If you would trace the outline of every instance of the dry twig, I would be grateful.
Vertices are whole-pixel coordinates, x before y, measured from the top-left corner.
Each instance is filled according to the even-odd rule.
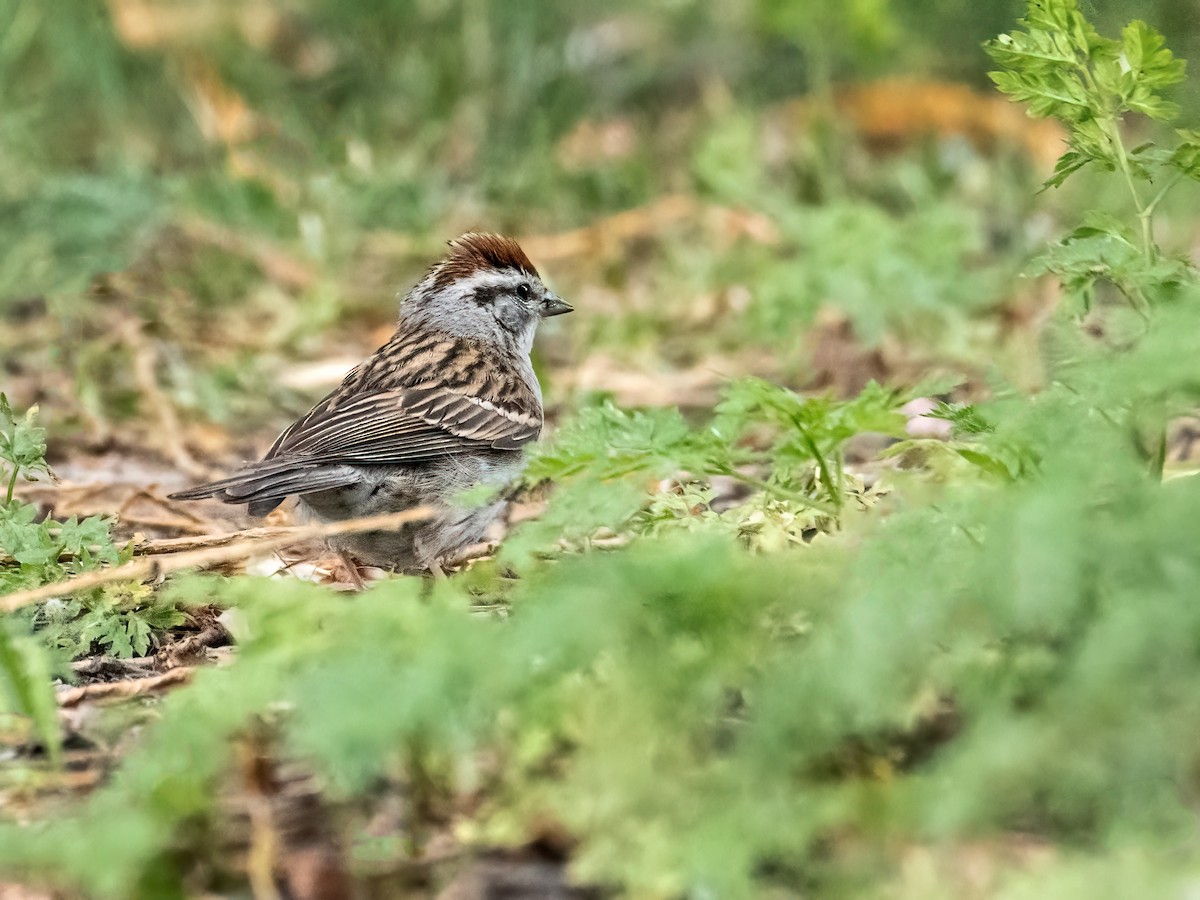
[[[212,523],[183,507],[183,503],[169,501],[147,488],[139,488],[130,494],[122,503],[117,512],[117,518],[124,526],[137,525],[169,529],[191,534],[206,534]],[[136,506],[140,501],[145,501],[167,512],[164,516],[156,516],[136,510]]]
[[[263,541],[286,537],[297,530],[295,527],[280,526],[278,527],[263,527],[219,534],[206,534],[173,538],[143,540],[134,546],[134,556],[171,556],[177,554],[223,547],[240,542],[248,538]]]
[[[13,593],[0,599],[0,612],[8,613],[25,606],[114,582],[150,579],[169,572],[190,568],[210,566],[239,559],[250,553],[277,549],[312,539],[366,531],[394,529],[404,524],[428,518],[433,513],[429,507],[418,507],[400,512],[333,523],[285,528],[263,528],[240,533],[218,545],[189,551],[138,557],[123,565],[88,572],[71,579]]]
[[[222,646],[230,642],[231,636],[225,627],[219,622],[214,622],[201,631],[166,644],[159,648],[155,655],[156,664],[163,668],[171,668],[184,664],[183,661],[191,657],[196,657],[209,648]]]
[[[74,707],[87,700],[95,700],[132,697],[148,693],[167,687],[188,682],[191,678],[194,670],[188,667],[178,667],[161,674],[113,682],[100,682],[62,690],[57,695],[58,705],[62,708]]]
[[[74,675],[86,677],[98,677],[106,675],[117,675],[126,678],[134,678],[143,677],[153,671],[156,661],[154,657],[141,657],[122,659],[106,656],[94,656],[70,663]]]

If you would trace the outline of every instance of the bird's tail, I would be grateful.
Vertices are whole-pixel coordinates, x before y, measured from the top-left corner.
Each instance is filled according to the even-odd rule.
[[[305,465],[294,460],[267,460],[253,465],[227,478],[197,486],[169,495],[169,499],[186,501],[213,498],[229,504],[247,503],[251,515],[262,516],[274,509],[288,496],[306,494],[346,486],[358,480],[353,467],[317,464]]]

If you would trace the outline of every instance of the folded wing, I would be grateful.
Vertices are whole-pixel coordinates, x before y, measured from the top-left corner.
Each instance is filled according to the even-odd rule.
[[[230,477],[171,495],[173,499],[217,498],[230,503],[250,503],[250,513],[263,515],[288,496],[347,486],[362,477],[356,466],[413,464],[463,452],[489,449],[514,450],[538,438],[542,424],[540,401],[528,388],[509,384],[502,397],[476,396],[464,388],[420,385],[346,396],[339,388],[281,434],[263,460]]]

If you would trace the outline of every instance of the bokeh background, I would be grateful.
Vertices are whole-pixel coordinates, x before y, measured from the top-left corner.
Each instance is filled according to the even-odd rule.
[[[606,390],[626,402],[707,404],[720,377],[749,370],[800,386],[853,392],[869,378],[911,378],[939,362],[1000,361],[1021,384],[1038,380],[1026,325],[1053,299],[1019,277],[1030,250],[1055,233],[1059,212],[1095,192],[1084,187],[1034,196],[1063,144],[1056,126],[1031,120],[990,90],[982,41],[1012,26],[1022,10],[1017,0],[676,0],[652,2],[321,2],[126,0],[0,1],[0,342],[5,387],[19,404],[40,403],[52,429],[52,453],[125,444],[150,451],[195,476],[208,460],[253,455],[278,427],[386,336],[397,298],[451,237],[469,228],[512,232],[580,314],[547,327],[539,359],[554,401]],[[1087,15],[1111,33],[1135,13],[1165,31],[1177,55],[1191,57],[1200,39],[1196,0],[1148,0],[1139,4],[1085,3]],[[1188,240],[1191,219],[1167,212],[1166,244]]]

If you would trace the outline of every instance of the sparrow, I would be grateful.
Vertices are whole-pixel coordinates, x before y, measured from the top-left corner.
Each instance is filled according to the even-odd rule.
[[[450,252],[432,267],[401,301],[397,332],[310,411],[282,432],[263,458],[226,478],[169,495],[177,501],[212,497],[230,504],[246,504],[249,514],[262,517],[292,495],[317,520],[329,522],[430,506],[434,515],[392,531],[372,531],[335,537],[332,544],[365,564],[407,572],[434,571],[465,548],[478,542],[503,509],[504,499],[465,503],[461,495],[479,484],[502,488],[520,474],[524,446],[538,439],[543,425],[542,391],[529,358],[539,320],[573,311],[573,307],[551,292],[516,241],[496,234],[467,233],[449,243]]]

